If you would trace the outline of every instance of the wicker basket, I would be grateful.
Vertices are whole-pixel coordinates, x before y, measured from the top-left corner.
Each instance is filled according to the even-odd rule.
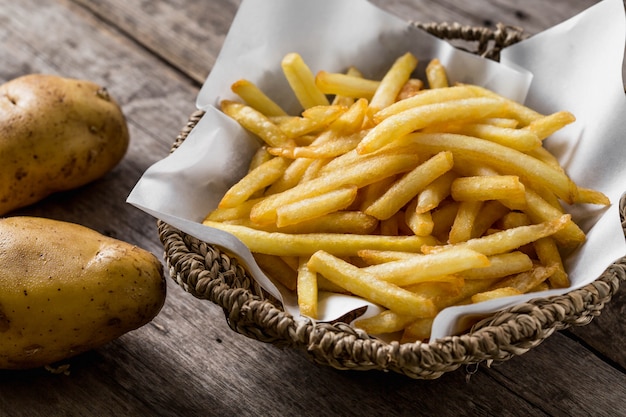
[[[585,325],[598,315],[626,278],[626,256],[614,263],[593,283],[564,295],[547,298],[538,298],[497,313],[479,323],[467,334],[442,338],[426,343],[389,343],[370,337],[364,332],[340,321],[333,323],[317,323],[310,320],[297,320],[283,311],[282,307],[258,286],[238,261],[220,249],[179,231],[165,222],[158,221],[158,231],[165,250],[165,259],[172,278],[186,291],[198,298],[212,301],[223,309],[228,323],[233,330],[250,338],[282,347],[295,348],[306,352],[313,361],[339,369],[393,371],[417,379],[434,379],[461,366],[482,363],[501,362],[526,352],[539,344],[554,332],[572,326]],[[502,48],[523,39],[523,33],[520,29],[499,25],[495,30],[442,23],[415,25],[441,38],[478,46],[471,52],[497,60]],[[173,145],[172,152],[182,143],[204,113],[199,111],[192,114]],[[622,199],[620,206],[623,228],[626,205]]]

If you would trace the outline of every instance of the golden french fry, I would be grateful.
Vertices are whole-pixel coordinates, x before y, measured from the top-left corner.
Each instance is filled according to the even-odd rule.
[[[319,90],[326,94],[333,94],[342,96],[367,99],[369,102],[380,85],[380,81],[371,80],[347,74],[337,73],[332,73],[324,71],[319,71],[316,75],[315,82]]]
[[[499,279],[484,279],[482,280],[465,280],[463,284],[458,291],[447,293],[443,293],[432,299],[438,311],[450,306],[457,305],[471,304],[471,296],[477,293],[486,291],[499,281]]]
[[[554,169],[559,171],[564,172],[564,170],[555,156],[549,151],[545,147],[541,146],[524,152],[528,155],[543,162]]]
[[[424,213],[434,209],[446,198],[450,195],[452,182],[459,176],[451,170],[433,181],[428,185],[419,193],[415,209],[416,213]]]
[[[275,116],[284,116],[288,114],[252,82],[248,80],[243,79],[232,83],[231,90],[247,103],[250,106],[268,117]]]
[[[530,122],[523,130],[527,130],[533,132],[541,141],[555,132],[561,129],[567,125],[575,121],[574,115],[566,111],[562,111],[536,119]]]
[[[277,208],[277,217],[276,226],[282,227],[313,219],[324,215],[344,209],[349,206],[356,197],[358,188],[354,186],[347,185],[323,194],[322,194],[287,204]]]
[[[512,129],[517,128],[519,123],[517,120],[510,118],[486,118],[478,121],[478,123],[482,124],[486,124],[498,127],[504,128],[508,128]]]
[[[505,297],[520,295],[523,294],[517,288],[509,287],[503,287],[475,294],[471,298],[472,303],[477,303]]]
[[[429,300],[389,283],[380,280],[359,268],[320,249],[312,255],[308,263],[310,269],[322,275],[331,281],[343,287],[352,293],[372,301],[400,314],[416,317],[433,317],[436,313],[433,303]]]
[[[474,222],[472,230],[471,238],[475,238],[484,235],[493,224],[509,212],[509,208],[505,206],[495,199],[482,204],[480,212]]]
[[[334,122],[346,112],[348,108],[338,105],[318,105],[316,106],[312,106],[304,110],[301,114],[304,119],[312,120],[314,122],[320,127],[332,124]]]
[[[366,265],[373,265],[399,260],[411,258],[415,255],[415,253],[399,251],[382,251],[365,249],[358,252],[360,258],[364,261]]]
[[[205,218],[205,220],[210,221],[222,222],[227,221],[231,221],[241,219],[248,219],[252,208],[255,204],[261,201],[262,197],[250,199],[234,207],[224,208],[217,208],[209,213]]]
[[[432,233],[439,241],[444,242],[448,240],[449,233],[456,217],[460,203],[452,201],[446,204],[444,204],[432,212],[433,225],[433,229]]]
[[[280,283],[290,290],[295,290],[297,283],[297,273],[279,257],[261,253],[253,253],[253,257],[258,265],[267,275]]]
[[[501,100],[479,97],[442,102],[415,107],[393,115],[383,120],[367,134],[357,148],[358,153],[364,154],[375,151],[397,138],[408,134],[432,124],[460,120],[477,120],[485,117],[506,115],[508,112],[506,103]]]
[[[222,198],[218,206],[220,208],[231,208],[243,203],[258,191],[263,189],[271,184],[280,178],[289,164],[289,160],[282,158],[273,158],[262,164],[246,175],[229,189]]]
[[[268,146],[261,146],[255,153],[252,158],[249,165],[248,172],[250,172],[262,164],[268,161],[274,157],[268,151]]]
[[[414,234],[420,236],[426,236],[431,235],[434,227],[434,222],[430,211],[417,213],[416,209],[418,201],[415,197],[407,207],[405,214],[405,222]]]
[[[534,287],[529,291],[530,293],[535,292],[547,291],[551,289],[549,283],[548,285],[547,281],[545,281],[541,283]]]
[[[277,232],[287,234],[308,234],[323,233],[330,234],[332,233],[362,235],[374,234],[379,224],[378,220],[359,211],[339,211],[295,224],[282,227],[278,227],[274,224],[268,225],[259,225],[253,222],[248,218],[239,218],[220,220],[225,224],[244,226],[249,228],[267,232]],[[207,215],[206,222],[213,221]]]
[[[359,161],[364,161],[363,156],[358,154],[355,149],[347,152],[334,158],[328,162],[325,166],[320,172],[320,176],[323,175],[332,173],[338,170],[354,164]]]
[[[424,130],[428,132],[438,132],[453,133],[485,139],[523,152],[530,151],[542,146],[542,142],[535,132],[528,129],[518,129],[482,123],[457,123],[443,126],[435,126],[429,129]]]
[[[547,188],[567,203],[572,203],[576,200],[578,192],[577,187],[570,178],[561,171],[557,170],[541,161],[521,152],[486,140],[453,134],[439,134],[413,133],[405,137],[404,142],[420,145],[425,151],[440,152],[445,150],[451,151],[456,159],[457,155],[473,160],[504,171],[511,175],[515,175],[528,180],[531,184],[537,184],[542,188]]]
[[[313,160],[308,166],[298,183],[302,183],[318,177],[321,170],[332,158],[318,158]]]
[[[390,176],[385,178],[368,185],[362,189],[362,194],[359,207],[361,211],[365,211],[365,209],[371,205],[375,201],[381,197],[391,186],[396,180],[396,176]]]
[[[447,74],[445,68],[437,58],[430,60],[427,66],[425,71],[427,80],[430,88],[433,89],[449,87],[449,84]]]
[[[310,158],[315,159],[330,158],[338,156],[355,149],[362,138],[361,133],[355,133],[350,136],[345,136],[337,139],[337,140],[325,142],[318,145],[313,144],[308,146],[296,147],[268,148],[268,152],[272,155],[293,159],[300,158]]]
[[[548,221],[559,217],[563,215],[562,211],[545,201],[539,194],[530,189],[526,189],[526,197],[527,205],[524,210],[532,222],[536,223]],[[563,229],[555,233],[554,237],[564,248],[572,248],[577,246],[586,240],[585,234],[576,223],[570,220]]]
[[[325,106],[329,105],[329,101],[322,91],[316,86],[315,78],[310,69],[299,54],[295,53],[290,53],[285,56],[281,62],[281,66],[284,74],[296,97],[304,109],[316,106]]]
[[[561,255],[553,237],[547,237],[537,240],[534,244],[535,251],[541,263],[546,266],[554,266],[555,269],[549,280],[551,288],[566,288],[570,286],[570,281],[567,273],[563,265]]]
[[[424,84],[422,80],[414,78],[411,78],[404,84],[397,97],[396,96],[396,101],[400,101],[414,96],[423,90]]]
[[[410,78],[411,74],[417,66],[418,60],[412,54],[407,52],[396,60],[391,67],[383,77],[379,85],[370,101],[369,106],[374,112],[378,110],[386,107],[395,102],[398,95],[402,88]]]
[[[501,218],[499,222],[500,229],[510,229],[521,226],[525,226],[531,224],[529,217],[524,212],[511,211]]]
[[[243,127],[260,138],[268,145],[277,147],[284,146],[289,144],[289,139],[282,130],[268,119],[268,117],[249,106],[229,100],[223,100],[221,103],[221,110],[226,114],[235,120]]]
[[[429,299],[436,299],[443,296],[448,296],[461,293],[461,290],[465,284],[465,280],[457,275],[446,275],[435,278],[438,280],[421,282],[403,287],[408,290]]]
[[[536,111],[524,105],[513,100],[511,100],[491,90],[480,86],[473,85],[469,87],[475,91],[475,93],[483,96],[503,100],[505,101],[510,112],[506,117],[512,117],[516,119],[522,127],[529,125],[533,121],[543,117],[543,115]]]
[[[346,108],[342,106],[316,106],[310,107],[302,112],[302,117],[297,117],[281,118],[277,125],[282,132],[290,139],[296,138],[326,128],[346,111]],[[290,142],[286,142],[285,145],[290,145]]]
[[[354,133],[360,132],[367,114],[368,102],[364,99],[358,99],[342,114],[335,120],[331,124],[329,128],[330,133],[334,136],[351,135]]]
[[[432,331],[433,318],[421,318],[416,320],[411,323],[405,328],[400,340],[400,343],[412,343],[418,341],[423,341],[429,339]]]
[[[469,86],[454,86],[450,87],[437,89],[423,90],[411,97],[398,101],[393,104],[388,106],[374,114],[374,120],[377,124],[389,117],[413,108],[426,105],[475,97],[479,97],[480,94],[473,88]]]
[[[359,250],[365,249],[394,250],[413,252],[418,252],[423,245],[435,243],[432,237],[406,236],[394,236],[362,235],[335,233],[318,233],[292,234],[276,232],[268,232],[239,225],[208,221],[203,221],[204,225],[230,233],[239,239],[253,252],[279,256],[309,256],[317,250],[323,250],[337,256],[356,256]]]
[[[355,96],[348,96],[339,94],[335,94],[335,96],[333,99],[332,104],[350,106],[355,102]],[[346,75],[356,77],[363,78],[362,74],[355,66],[351,66],[346,70]],[[317,79],[316,82],[317,85]],[[320,88],[320,86],[317,87]],[[373,96],[373,90],[372,93]]]
[[[526,207],[525,190],[524,185],[519,181],[519,177],[512,175],[491,175],[487,176],[475,176],[456,178],[451,185],[451,194],[453,199],[463,202],[468,201],[477,201],[498,200],[511,209],[522,209]]]
[[[372,157],[376,158],[380,157],[393,155],[414,155],[418,160],[420,155],[424,156],[415,145],[399,146],[392,145],[371,153],[363,155],[358,153],[356,149],[334,158],[325,166],[321,172],[321,174],[326,174],[334,172],[338,170],[342,170],[357,163],[366,163],[365,161]],[[366,133],[369,129],[365,128],[361,133],[362,134]]]
[[[359,328],[372,335],[392,333],[401,331],[412,322],[416,320],[415,316],[407,315],[402,315],[390,310],[385,310],[378,314],[367,318],[357,319],[354,323],[355,327]]]
[[[405,205],[418,193],[434,180],[449,171],[453,165],[453,161],[452,154],[444,151],[439,153],[416,167],[397,181],[379,198],[363,211],[367,214],[382,220],[389,218]]]
[[[298,158],[291,163],[285,170],[281,178],[280,178],[267,188],[265,192],[266,196],[279,193],[293,187],[299,183],[302,177],[310,165],[313,161],[313,159],[303,158]]]
[[[481,268],[464,270],[457,275],[467,280],[483,279],[487,279],[491,280],[511,275],[530,270],[533,266],[533,260],[526,254],[519,251],[514,251],[510,252],[489,256],[489,265]]]
[[[511,287],[516,289],[521,293],[527,293],[543,282],[549,279],[556,269],[556,265],[546,266],[535,266],[530,270],[505,278],[494,285],[491,289],[495,290],[500,288]]]
[[[368,159],[364,159],[341,170],[328,173],[284,191],[267,197],[253,208],[251,214],[251,219],[260,224],[276,222],[276,209],[280,206],[327,192],[346,185],[355,185],[359,188],[390,176],[412,169],[418,163],[418,157],[414,155],[386,155],[382,154]]]
[[[348,290],[334,283],[319,274],[317,275],[318,279],[318,294],[323,291],[328,292],[340,294],[350,294]]]
[[[455,157],[456,164],[455,165],[454,172],[456,172],[458,176],[496,176],[501,174],[497,170],[477,160],[473,160],[464,156],[463,152],[458,152]]]
[[[556,219],[538,224],[517,227],[501,231],[478,238],[474,238],[464,242],[449,245],[439,246],[422,246],[422,252],[427,253],[434,253],[460,247],[467,248],[484,254],[488,256],[504,253],[513,250],[544,237],[550,236],[563,229],[571,219],[570,214],[565,214]]]
[[[300,258],[297,273],[297,293],[298,305],[300,310],[300,314],[307,316],[313,319],[317,319],[318,313],[318,285],[317,274],[310,270],[307,265],[308,258]]]
[[[471,238],[474,227],[474,225],[483,205],[483,201],[463,201],[459,204],[456,216],[449,232],[448,242],[451,244],[467,241]]]
[[[292,234],[325,233],[331,233],[363,235],[372,234],[378,225],[378,220],[359,211],[340,211],[338,212],[330,213],[307,221],[303,221],[293,225],[281,227],[276,227],[275,225],[261,226],[253,223],[249,220],[236,223],[237,224],[269,232],[278,232]]]
[[[401,286],[411,285],[420,282],[428,281],[440,276],[452,274],[469,269],[476,268],[485,267],[489,265],[489,261],[486,256],[472,250],[461,248],[426,255],[420,254],[416,254],[412,257],[380,264],[372,265],[362,269],[366,271],[379,279]]]
[[[607,205],[611,204],[609,199],[606,195],[599,191],[579,186],[577,198],[575,202],[578,204],[586,204]]]

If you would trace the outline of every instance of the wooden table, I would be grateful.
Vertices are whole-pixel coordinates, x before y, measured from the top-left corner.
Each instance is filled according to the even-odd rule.
[[[0,371],[0,416],[284,416],[307,415],[567,416],[626,416],[626,329],[622,317],[626,311],[626,288],[622,288],[600,317],[584,327],[559,332],[531,351],[497,366],[464,368],[433,381],[416,381],[393,373],[340,371],[315,365],[300,354],[251,340],[230,330],[219,308],[190,296],[170,280],[166,304],[153,322],[102,347],[69,360],[69,374],[55,374],[42,369],[27,371]],[[0,82],[25,74],[41,72],[89,79],[107,86],[127,115],[132,141],[125,159],[105,177],[81,189],[57,195],[19,212],[75,222],[148,249],[161,258],[162,252],[154,219],[124,202],[129,192],[148,166],[166,156],[172,143],[192,111],[199,88],[212,67],[240,0],[205,1],[171,0],[137,2],[122,0],[0,0]],[[474,25],[492,25],[496,22],[522,26],[530,34],[537,33],[591,6],[596,0],[513,1],[499,0],[464,1],[460,0],[374,0],[380,7],[407,19],[421,21],[453,21]]]

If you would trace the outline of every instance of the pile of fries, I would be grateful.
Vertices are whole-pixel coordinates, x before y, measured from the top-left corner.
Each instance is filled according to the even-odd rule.
[[[565,111],[544,115],[477,85],[450,85],[444,66],[436,59],[428,63],[424,80],[412,77],[418,61],[410,52],[398,58],[381,80],[367,79],[354,67],[341,74],[321,71],[314,75],[300,55],[290,52],[281,62],[283,72],[304,111],[298,115],[289,115],[253,83],[242,79],[231,86],[242,102],[223,100],[221,110],[263,141],[250,164],[249,173],[227,191],[216,209],[207,215],[204,224],[233,234],[249,247],[260,267],[274,280],[297,294],[301,314],[316,319],[319,290],[357,295],[385,308],[382,313],[353,323],[373,335],[398,333],[404,343],[428,339],[434,316],[443,308],[547,289],[569,287],[569,280],[561,259],[585,240],[585,235],[560,204],[610,204],[603,193],[576,185],[542,144],[545,138],[575,120],[573,115]]]

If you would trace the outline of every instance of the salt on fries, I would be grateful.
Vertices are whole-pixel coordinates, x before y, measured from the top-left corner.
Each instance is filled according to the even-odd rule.
[[[360,296],[385,308],[382,313],[354,323],[371,334],[400,333],[402,341],[427,340],[434,317],[443,308],[570,285],[561,259],[585,240],[585,234],[571,219],[560,203],[610,204],[602,193],[576,185],[541,143],[545,138],[574,121],[574,116],[564,110],[546,116],[479,86],[450,84],[444,66],[434,59],[426,67],[425,81],[412,76],[418,60],[408,52],[397,59],[381,80],[367,79],[354,67],[341,74],[321,71],[314,75],[299,54],[290,52],[281,62],[284,74],[303,110],[301,114],[290,116],[250,81],[240,80],[231,86],[242,102],[222,101],[222,110],[263,141],[251,162],[249,172],[224,195],[217,208],[206,216],[203,224],[232,233],[251,249],[260,267],[275,281],[297,293],[301,314],[317,319],[318,291],[335,291]]]

